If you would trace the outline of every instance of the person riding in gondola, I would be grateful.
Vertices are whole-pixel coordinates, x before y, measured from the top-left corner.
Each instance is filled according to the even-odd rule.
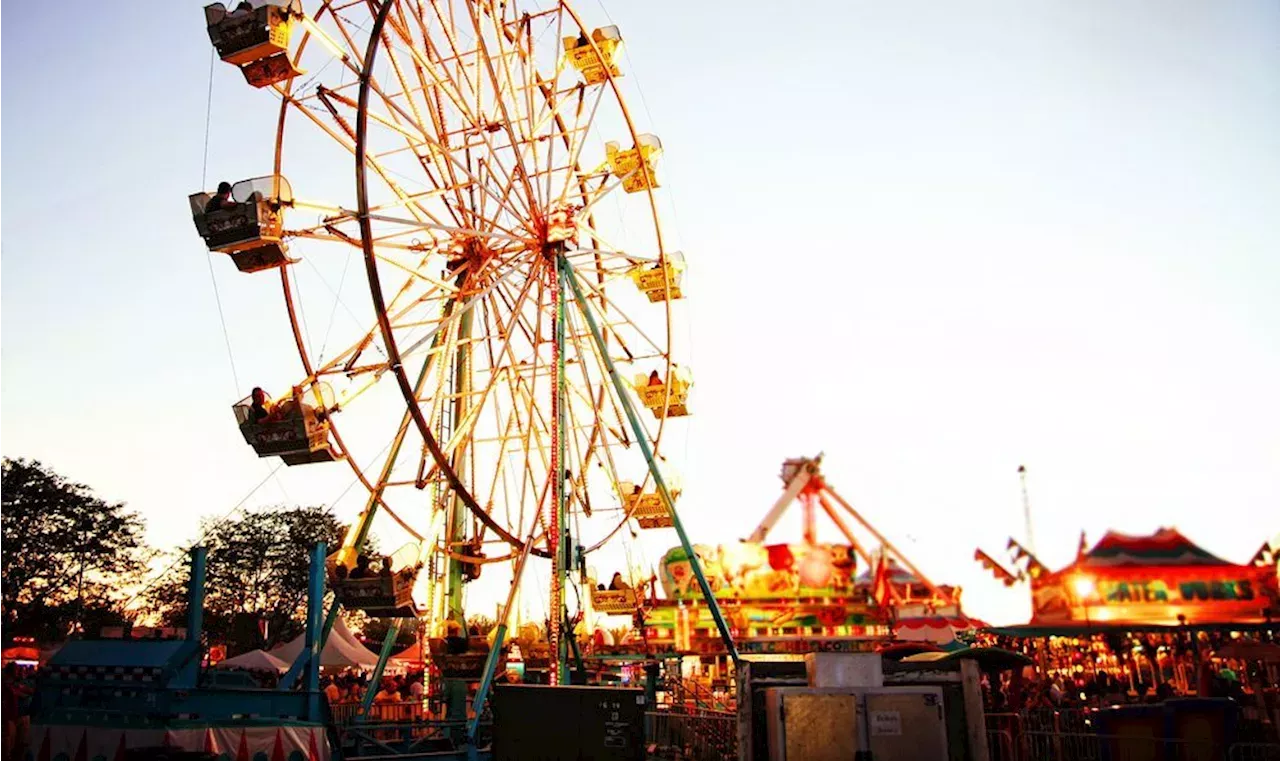
[[[263,389],[259,387],[254,387],[251,393],[250,420],[254,423],[262,423],[268,420],[271,416],[274,410],[274,405]]]
[[[205,207],[204,213],[208,214],[216,211],[235,208],[238,204],[231,198],[232,190],[232,186],[228,181],[223,181],[219,183],[216,193],[210,198]]]
[[[624,580],[620,572],[615,572],[611,581],[609,589],[614,591],[630,589],[630,585]]]

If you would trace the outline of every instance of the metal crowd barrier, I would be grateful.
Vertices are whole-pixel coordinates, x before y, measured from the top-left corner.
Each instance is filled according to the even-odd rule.
[[[669,709],[646,712],[646,741],[648,758],[666,761],[724,761],[737,757],[737,717],[734,713],[704,710],[690,710],[677,707]]]
[[[1280,761],[1280,744],[1241,742],[1227,747],[1211,740],[1191,740],[1136,733],[1108,735],[1088,730],[1087,712],[1057,712],[1057,717],[1045,712],[1040,715],[1021,715],[1009,713],[987,714],[987,738],[991,761]],[[1084,725],[1085,731],[1063,731],[1052,728],[1064,726],[1074,727]]]

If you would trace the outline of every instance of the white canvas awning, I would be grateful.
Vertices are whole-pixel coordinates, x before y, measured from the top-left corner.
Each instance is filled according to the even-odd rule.
[[[285,672],[288,668],[289,664],[277,657],[261,649],[256,649],[225,660],[218,664],[216,668],[237,668],[241,669]]]
[[[321,666],[339,668],[372,668],[376,665],[378,657],[357,640],[339,616],[335,622],[321,654]],[[305,633],[290,641],[271,650],[269,654],[291,666],[305,647]]]

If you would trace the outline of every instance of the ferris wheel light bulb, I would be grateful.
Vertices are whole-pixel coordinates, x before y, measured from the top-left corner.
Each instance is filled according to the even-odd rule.
[[[304,15],[301,20],[303,24],[310,33],[321,41],[321,42],[334,56],[343,61],[349,60],[349,55],[311,18]]]

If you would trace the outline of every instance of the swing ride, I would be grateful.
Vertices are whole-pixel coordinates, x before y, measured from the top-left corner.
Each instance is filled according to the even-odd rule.
[[[632,653],[696,655],[711,663],[717,673],[730,672],[726,651],[716,637],[712,612],[702,603],[693,570],[695,560],[712,589],[741,653],[851,652],[876,650],[892,639],[929,640],[938,645],[957,647],[956,634],[977,626],[961,612],[959,588],[933,582],[825,479],[819,457],[787,459],[780,474],[784,490],[758,525],[743,541],[715,546],[694,544],[694,558],[681,546],[674,547],[662,558],[647,591],[598,589],[591,596],[597,613],[636,615],[641,625],[624,641],[601,649],[619,655]],[[799,542],[766,543],[788,510],[800,506],[802,535]],[[818,518],[823,515],[845,541],[833,544],[819,539]]]

